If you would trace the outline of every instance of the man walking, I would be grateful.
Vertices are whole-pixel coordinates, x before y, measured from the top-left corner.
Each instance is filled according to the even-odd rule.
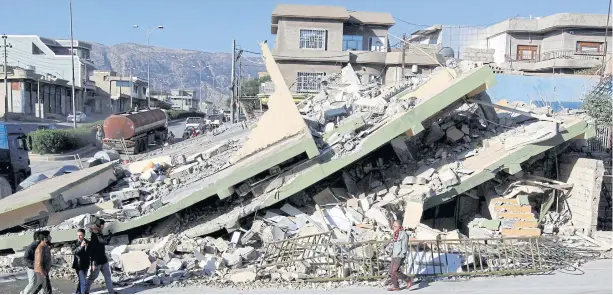
[[[47,278],[49,274],[51,268],[52,260],[50,243],[52,238],[51,237],[49,231],[43,231],[39,234],[40,238],[40,242],[35,251],[34,267],[34,271],[36,275],[36,282],[35,287],[37,290],[39,286],[43,285],[43,293],[48,295],[48,282]],[[28,294],[32,294],[35,292],[31,292]]]
[[[105,222],[104,220],[98,218],[95,222],[91,229],[92,232],[89,244],[89,251],[92,265],[87,285],[87,294],[89,290],[101,271],[102,271],[107,289],[110,294],[118,294],[113,288],[111,274],[108,259],[105,252],[105,247],[109,242],[112,236],[111,232],[105,236],[102,232],[104,228]]]
[[[77,229],[77,240],[74,244],[72,249],[73,255],[73,260],[72,267],[77,274],[78,280],[76,294],[88,294],[87,285],[87,272],[90,266],[90,259],[87,247],[88,247],[88,242],[85,238],[85,229]]]
[[[24,256],[26,264],[26,269],[28,280],[28,284],[22,292],[22,294],[30,294],[36,284],[36,275],[34,271],[34,266],[35,252],[40,242],[40,231],[35,231],[33,235],[33,241],[26,249]]]
[[[404,261],[406,255],[408,244],[408,236],[406,232],[403,228],[400,221],[396,220],[393,224],[394,233],[393,236],[393,245],[392,258],[390,268],[392,287],[388,288],[388,291],[397,291],[401,290],[399,286],[399,278],[406,282],[406,286],[405,289],[409,289],[412,283],[410,278],[399,270]]]

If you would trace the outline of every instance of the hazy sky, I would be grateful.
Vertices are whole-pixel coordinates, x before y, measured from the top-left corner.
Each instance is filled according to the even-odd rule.
[[[396,18],[396,24],[390,32],[394,34],[410,33],[424,27],[435,24],[456,25],[488,25],[514,16],[543,16],[563,12],[606,14],[609,0],[521,0],[507,1],[485,0],[299,0],[272,1],[268,0],[80,0],[73,0],[74,39],[98,42],[110,45],[127,42],[136,43],[147,43],[144,30],[131,28],[135,24],[145,27],[163,25],[166,29],[155,31],[151,36],[151,45],[173,48],[192,49],[213,52],[230,52],[233,38],[245,49],[257,50],[257,41],[274,40],[270,32],[271,13],[277,3],[332,5],[343,6],[350,10],[390,12]],[[2,0],[4,14],[0,19],[0,33],[11,34],[34,34],[52,38],[69,38],[69,0]]]

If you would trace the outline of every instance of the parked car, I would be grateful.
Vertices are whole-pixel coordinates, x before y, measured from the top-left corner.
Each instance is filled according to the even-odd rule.
[[[77,123],[84,122],[85,122],[87,117],[83,112],[77,111],[76,114],[76,120],[73,116],[73,114],[68,115],[67,118],[67,122],[71,122],[76,121]]]
[[[50,125],[40,125],[36,128],[39,130],[55,130],[59,129],[58,126],[57,126],[53,124],[48,124]]]

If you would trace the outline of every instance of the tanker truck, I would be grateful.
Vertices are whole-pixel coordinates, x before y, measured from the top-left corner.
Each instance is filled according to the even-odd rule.
[[[117,152],[131,155],[146,151],[149,145],[154,144],[164,144],[168,133],[168,119],[166,113],[160,109],[151,109],[139,111],[114,114],[105,119],[103,125],[104,134],[103,143],[103,148],[116,150]]]

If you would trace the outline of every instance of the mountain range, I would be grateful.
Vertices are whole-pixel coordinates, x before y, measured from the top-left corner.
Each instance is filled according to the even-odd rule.
[[[193,50],[173,49],[129,43],[125,43],[109,46],[91,41],[92,46],[91,57],[97,70],[112,70],[121,75],[131,75],[147,79],[147,62],[149,57],[151,83],[150,88],[153,93],[161,91],[166,92],[174,88],[194,89],[198,98],[200,78],[202,79],[202,97],[211,101],[216,105],[221,106],[223,101],[230,96],[230,90],[232,54],[222,52],[216,53]],[[257,73],[265,70],[264,65],[256,62],[247,62],[242,65],[241,75],[243,79],[257,77]]]

